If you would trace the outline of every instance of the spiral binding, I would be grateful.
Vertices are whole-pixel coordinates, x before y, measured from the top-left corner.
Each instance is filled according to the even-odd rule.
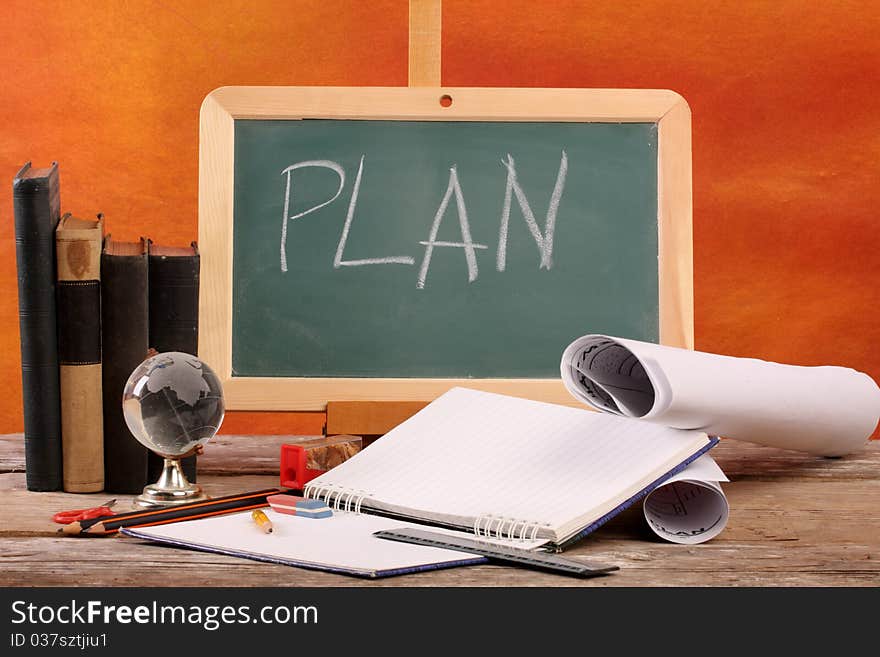
[[[370,493],[361,489],[350,489],[331,483],[307,483],[303,490],[304,497],[325,501],[328,507],[338,511],[343,511],[361,514],[362,504],[365,498],[369,497]]]
[[[541,529],[550,527],[550,523],[543,523],[501,516],[486,514],[475,518],[472,529],[476,537],[515,540],[536,540]],[[334,510],[361,514],[363,500],[372,495],[368,492],[361,489],[346,488],[333,483],[308,483],[304,488],[303,495],[308,498],[321,500]]]
[[[476,537],[516,540],[537,540],[541,528],[550,528],[550,523],[543,523],[508,517],[486,514],[475,518],[472,529]]]

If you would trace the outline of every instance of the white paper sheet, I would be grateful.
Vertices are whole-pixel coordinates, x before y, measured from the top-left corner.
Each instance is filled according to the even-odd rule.
[[[826,456],[841,456],[862,449],[880,420],[880,389],[870,376],[848,368],[831,366],[805,367],[705,353],[602,335],[586,335],[574,341],[564,352],[561,364],[562,381],[574,397],[597,410],[683,429],[700,429],[710,434]]]
[[[376,516],[337,512],[330,518],[316,519],[285,515],[266,508],[265,512],[275,528],[271,534],[262,533],[252,520],[250,511],[149,527],[137,527],[123,530],[124,535],[247,558],[318,569],[373,576],[377,576],[422,570],[428,567],[474,561],[474,555],[450,550],[388,541],[372,536],[375,531],[423,527],[416,524]]]

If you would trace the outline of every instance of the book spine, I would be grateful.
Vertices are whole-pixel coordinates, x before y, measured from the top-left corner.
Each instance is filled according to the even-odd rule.
[[[60,186],[57,166],[54,166],[46,178],[16,178],[13,183],[13,194],[19,304],[23,411],[26,465],[26,486],[31,491],[59,491],[62,486],[61,430],[55,287],[55,232],[60,216]]]
[[[60,369],[63,475],[64,491],[84,493],[102,491],[104,484],[104,461],[101,381],[100,288],[100,230],[76,231],[90,236],[68,236],[63,229],[57,231],[56,245],[58,274],[58,346]]]
[[[191,256],[149,256],[149,346],[160,352],[170,352],[174,351],[197,355],[198,345],[198,310],[200,257],[196,253]],[[149,455],[149,480],[158,479],[165,461],[151,451]],[[196,455],[181,460],[181,466],[189,482],[196,483]]]
[[[136,440],[127,427],[122,410],[122,396],[124,387],[132,371],[147,357],[148,343],[148,316],[147,293],[148,272],[146,254],[138,256],[112,256],[104,253],[101,260],[102,362],[103,418],[105,473],[105,490],[116,493],[140,493],[148,481],[148,449]]]

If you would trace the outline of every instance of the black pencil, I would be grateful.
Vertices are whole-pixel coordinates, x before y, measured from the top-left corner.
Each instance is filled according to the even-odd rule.
[[[67,535],[81,535],[100,536],[114,534],[122,527],[159,525],[187,519],[193,519],[268,506],[266,496],[286,492],[282,489],[272,488],[258,491],[233,495],[167,508],[141,510],[75,522],[64,526],[61,531]]]

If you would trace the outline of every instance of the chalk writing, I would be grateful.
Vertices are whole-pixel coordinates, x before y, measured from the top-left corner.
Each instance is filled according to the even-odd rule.
[[[568,164],[566,153],[563,149],[556,181],[545,219],[545,228],[543,236],[539,229],[534,214],[517,178],[514,159],[509,153],[506,161],[501,161],[508,171],[507,182],[500,226],[497,254],[497,271],[504,272],[506,265],[506,255],[512,191],[515,196],[541,256],[539,267],[549,270],[552,266],[552,257],[556,218],[566,179]]]
[[[343,256],[355,210],[359,193],[365,155],[361,155],[360,161],[344,226],[337,248],[333,263],[334,269],[343,266],[359,266],[375,264],[401,264],[414,265],[414,258],[407,256],[390,256],[378,258],[371,258],[345,261]]]
[[[339,163],[328,160],[309,160],[296,163],[284,169],[281,173],[285,180],[280,248],[280,265],[282,273],[288,271],[287,248],[288,224],[333,203],[341,194],[346,182],[345,170]],[[514,158],[509,154],[500,162],[507,172],[505,191],[500,220],[496,265],[499,272],[505,272],[511,210],[514,197],[540,254],[539,269],[551,270],[553,263],[553,249],[557,217],[565,186],[568,168],[567,154],[563,149],[555,182],[544,220],[544,228],[542,232],[518,177]],[[475,251],[488,249],[487,245],[473,242],[464,195],[457,168],[454,164],[449,170],[448,185],[433,219],[427,240],[417,242],[425,248],[416,282],[417,290],[425,288],[435,247],[456,248],[464,250],[468,283],[476,281],[480,273]],[[290,214],[294,198],[293,171],[307,167],[325,168],[334,172],[339,180],[337,189],[331,197],[298,213]],[[366,157],[363,153],[360,158],[342,230],[332,262],[333,268],[394,264],[415,265],[415,258],[408,255],[387,256],[346,260],[344,256],[358,202]],[[443,241],[437,239],[438,232],[454,195],[461,241]]]
[[[345,171],[338,163],[327,160],[312,160],[297,163],[288,167],[282,171],[282,175],[286,175],[283,217],[282,225],[280,253],[281,261],[281,269],[284,273],[288,270],[286,253],[287,227],[288,222],[307,215],[335,201],[341,193],[345,183]],[[326,201],[294,215],[288,216],[290,204],[292,199],[291,194],[292,190],[291,181],[293,171],[304,167],[321,167],[333,170],[339,177],[339,186],[333,197]]]
[[[425,251],[417,282],[417,289],[424,289],[433,251],[434,246],[464,248],[468,272],[468,281],[473,282],[478,277],[478,268],[475,249],[487,249],[486,245],[473,243],[468,222],[466,209],[457,173],[456,166],[451,167],[448,186],[434,219],[429,235],[429,239],[419,243],[425,246]],[[436,239],[439,227],[453,193],[455,194],[457,210],[462,238],[462,243],[446,242],[437,242]]]

